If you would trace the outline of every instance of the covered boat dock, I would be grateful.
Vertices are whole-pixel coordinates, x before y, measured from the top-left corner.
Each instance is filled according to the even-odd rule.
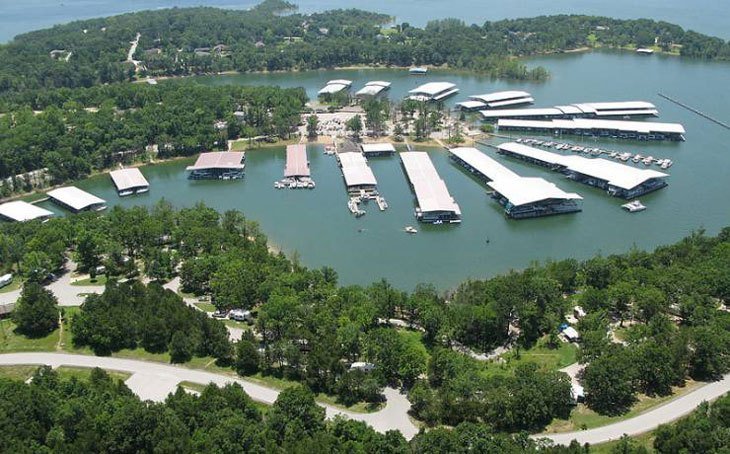
[[[622,102],[581,103],[577,104],[563,105],[547,108],[511,109],[493,109],[480,111],[483,119],[487,121],[494,121],[500,119],[549,120],[554,119],[566,119],[581,118],[594,119],[618,117],[658,116],[659,112],[653,104],[643,101]]]
[[[457,108],[470,111],[485,109],[490,109],[523,105],[534,103],[534,99],[530,93],[523,91],[503,91],[486,94],[470,96],[468,101],[461,102],[456,104]]]
[[[130,195],[135,193],[139,194],[144,193],[149,191],[149,183],[138,168],[130,168],[111,171],[110,176],[120,196]]]
[[[564,134],[642,140],[663,140],[684,141],[685,128],[680,124],[634,121],[622,121],[593,119],[552,120],[548,121],[507,119],[499,119],[497,123],[499,130],[503,132],[514,131],[534,132],[558,135]]]
[[[51,200],[63,207],[75,213],[83,211],[100,211],[107,208],[106,201],[94,195],[80,189],[74,186],[69,186],[52,190],[47,193]]]
[[[359,195],[363,191],[370,194],[376,193],[377,181],[365,158],[361,153],[355,152],[346,152],[337,154],[337,158],[340,165],[347,190],[350,195]]]
[[[221,179],[226,180],[243,178],[245,165],[245,153],[241,152],[209,152],[207,153],[201,153],[194,165],[186,167],[186,171],[190,172],[188,179]]]
[[[310,177],[311,173],[307,155],[306,145],[302,144],[297,144],[295,145],[288,145],[286,149],[286,161],[285,172],[284,174],[286,178],[297,178]]]
[[[426,102],[431,101],[441,101],[459,92],[459,90],[455,84],[447,82],[431,82],[422,85],[414,89],[409,91],[409,99]]]
[[[355,95],[358,98],[364,99],[377,97],[382,95],[390,89],[391,83],[384,81],[372,81],[367,83],[364,87],[356,92]]]
[[[626,199],[640,196],[667,186],[666,178],[668,174],[649,169],[641,169],[600,158],[591,159],[580,156],[566,156],[531,147],[518,143],[510,142],[498,146],[498,151],[503,154],[546,167],[564,174],[569,178],[579,182],[605,190],[609,195]]]
[[[367,144],[361,144],[360,149],[361,147],[362,152],[366,157],[381,156],[388,156],[394,154],[396,150],[392,143],[369,143]]]
[[[50,219],[54,214],[50,211],[45,209],[24,201],[13,201],[0,204],[0,217],[6,221],[22,222],[39,219],[44,220]]]
[[[417,200],[416,216],[419,221],[433,223],[457,223],[461,222],[461,211],[459,206],[450,194],[446,185],[437,172],[430,158],[426,152],[404,152],[399,154],[406,174]]]
[[[330,80],[323,88],[319,90],[318,95],[324,97],[333,95],[340,92],[349,90],[351,87],[353,82],[349,80],[340,79],[336,80]]]
[[[578,212],[582,210],[578,202],[583,198],[578,194],[564,192],[554,184],[541,178],[531,178],[519,176],[492,158],[475,148],[460,147],[450,150],[452,160],[460,165],[485,182],[493,191],[492,197],[504,208],[506,216],[515,219],[522,219]]]

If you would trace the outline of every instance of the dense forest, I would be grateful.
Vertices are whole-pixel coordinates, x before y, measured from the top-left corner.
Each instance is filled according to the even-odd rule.
[[[313,270],[267,250],[266,238],[255,224],[234,210],[222,214],[202,205],[177,211],[164,201],[152,208],[112,209],[108,215],[89,213],[42,223],[5,224],[0,227],[0,261],[4,271],[17,271],[31,281],[42,281],[47,273],[58,271],[71,256],[83,272],[104,264],[109,283],[103,295],[90,297],[71,323],[75,344],[91,346],[97,353],[107,354],[120,349],[140,347],[152,352],[169,351],[175,360],[185,362],[193,356],[211,356],[245,375],[261,373],[304,383],[314,391],[337,395],[342,402],[377,401],[385,385],[408,389],[414,415],[428,424],[486,423],[497,431],[541,430],[555,418],[566,418],[572,408],[570,379],[556,370],[529,363],[498,370],[459,351],[465,347],[482,353],[503,345],[518,352],[540,345],[548,349],[559,349],[558,326],[577,303],[589,312],[577,325],[583,340],[578,359],[587,365],[583,377],[589,408],[608,415],[627,412],[639,395],[666,396],[688,379],[715,380],[730,370],[730,313],[724,310],[730,288],[730,228],[713,238],[698,232],[674,245],[659,248],[653,254],[638,251],[580,262],[569,260],[538,265],[483,281],[469,281],[445,295],[424,284],[409,292],[399,291],[383,280],[366,287],[337,285],[337,273],[329,268]],[[228,344],[219,322],[198,317],[178,296],[156,284],[113,283],[143,275],[163,283],[178,273],[184,292],[210,296],[217,309],[247,308],[256,314],[251,332],[235,345]],[[376,364],[372,374],[347,368],[355,360]],[[611,335],[621,330],[621,340]]]
[[[204,151],[225,149],[228,138],[264,136],[268,135],[286,138],[300,121],[300,113],[307,99],[304,89],[281,89],[277,87],[208,87],[181,81],[152,86],[145,84],[116,84],[79,89],[33,90],[6,100],[9,112],[0,118],[0,179],[47,167],[52,184],[83,177],[95,169],[108,168],[119,162],[129,162],[142,157],[161,158],[190,155]],[[9,185],[2,185],[2,196],[8,196],[10,189]]]
[[[231,11],[212,8],[193,8],[152,11],[81,21],[20,35],[6,45],[0,45],[0,95],[34,88],[81,87],[131,80],[140,76],[174,76],[235,70],[240,72],[313,69],[360,65],[381,65],[390,66],[431,65],[482,72],[497,77],[540,80],[548,76],[543,68],[529,69],[514,57],[602,45],[622,47],[655,45],[664,50],[678,52],[683,56],[716,59],[730,59],[730,44],[718,38],[709,37],[668,23],[649,20],[619,20],[600,17],[566,15],[490,22],[480,25],[469,25],[454,19],[433,21],[421,29],[405,23],[392,26],[389,16],[356,10],[339,10],[310,14],[278,14],[278,9],[288,9],[290,4],[268,1],[249,11]],[[131,62],[127,60],[127,54],[138,32],[141,36]]]

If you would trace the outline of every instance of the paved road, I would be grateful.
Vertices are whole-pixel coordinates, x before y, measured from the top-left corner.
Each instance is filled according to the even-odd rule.
[[[79,294],[99,293],[103,292],[105,286],[77,286],[71,285],[71,272],[69,271],[62,275],[55,281],[47,285],[45,288],[51,291],[57,297],[59,306],[79,306],[85,301],[85,296]],[[21,288],[14,291],[5,293],[0,293],[0,304],[13,303],[17,301],[21,294]]]
[[[278,396],[279,391],[255,383],[218,374],[171,365],[127,359],[66,354],[50,353],[13,353],[0,355],[0,365],[36,364],[57,367],[62,365],[82,367],[99,367],[104,369],[128,372],[133,374],[127,381],[128,386],[142,398],[158,401],[163,400],[180,382],[185,381],[201,384],[215,383],[220,386],[234,382],[239,383],[252,398],[263,403],[273,404]],[[380,432],[391,430],[397,430],[410,440],[418,431],[417,427],[411,422],[407,414],[410,409],[410,402],[397,390],[387,387],[384,393],[387,400],[385,408],[375,413],[354,413],[327,405],[321,405],[325,408],[328,419],[340,414],[354,420],[364,421]]]
[[[703,402],[713,400],[730,391],[730,374],[726,374],[721,381],[711,383],[654,409],[627,420],[593,429],[582,431],[559,434],[544,434],[532,436],[535,438],[547,438],[560,445],[568,445],[574,438],[581,444],[587,443],[594,444],[602,443],[618,439],[625,434],[632,436],[650,431],[662,424],[673,421],[689,413]]]

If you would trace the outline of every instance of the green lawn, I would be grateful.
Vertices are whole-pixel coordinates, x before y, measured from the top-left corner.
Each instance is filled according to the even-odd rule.
[[[15,332],[16,325],[11,320],[2,320],[0,323],[0,352],[17,352],[40,351],[55,351],[59,338],[59,330],[57,330],[47,336],[40,338],[29,338],[20,334]]]
[[[205,302],[197,302],[199,303],[195,303],[195,306],[203,311],[208,312],[213,312],[217,309],[216,308],[213,304]]]
[[[22,284],[22,280],[17,278],[14,278],[12,282],[5,286],[1,288],[0,289],[0,293],[7,293],[12,292],[21,288]]]
[[[598,414],[583,404],[580,404],[572,411],[569,420],[555,420],[547,427],[546,432],[556,433],[580,430],[584,428],[589,429],[606,425],[634,417],[649,410],[692,391],[704,385],[704,383],[689,381],[683,388],[673,388],[674,393],[672,395],[659,397],[651,397],[643,395],[638,395],[638,400],[628,412],[622,415],[616,416],[607,416]]]
[[[640,446],[646,448],[649,453],[655,452],[653,445],[655,437],[654,432],[649,432],[644,434],[638,435],[630,438],[635,442],[635,446]],[[613,449],[619,445],[620,441],[618,440],[591,446],[589,451],[593,454],[611,454]]]
[[[502,355],[503,363],[492,362],[486,364],[486,369],[485,373],[490,376],[495,375],[507,375],[513,373],[516,368],[522,364],[530,362],[537,363],[540,368],[548,370],[558,370],[576,362],[577,348],[574,344],[568,343],[560,342],[557,348],[549,348],[546,343],[547,339],[546,337],[539,340],[537,344],[529,350],[511,351]]]
[[[89,380],[93,368],[65,366],[61,366],[56,369],[60,378],[64,380],[69,380],[74,377],[80,380]],[[106,370],[107,374],[114,380],[126,381],[132,374],[126,372],[111,370]]]
[[[242,322],[228,319],[222,319],[223,323],[227,326],[234,328],[239,328],[245,330],[252,330],[252,325],[250,325],[246,322]]]
[[[12,380],[25,381],[29,378],[34,374],[38,367],[37,365],[15,365],[11,366],[0,366],[0,377],[7,378]]]
[[[108,278],[104,275],[100,275],[95,278],[88,278],[75,281],[70,284],[73,286],[105,286]]]

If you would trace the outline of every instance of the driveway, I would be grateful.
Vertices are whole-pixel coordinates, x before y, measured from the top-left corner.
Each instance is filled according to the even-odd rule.
[[[0,365],[49,365],[55,368],[62,365],[81,367],[99,367],[105,369],[128,372],[134,374],[126,381],[130,388],[142,398],[157,401],[164,400],[168,393],[173,391],[178,383],[185,381],[206,385],[212,383],[221,386],[234,382],[240,384],[252,399],[268,404],[273,404],[279,395],[278,390],[245,380],[223,375],[171,365],[127,359],[55,353],[12,353],[0,355]],[[376,413],[354,413],[328,405],[320,404],[326,411],[327,417],[344,416],[350,419],[366,422],[378,431],[383,433],[389,430],[398,430],[409,440],[418,433],[418,429],[410,420],[407,414],[411,406],[409,401],[396,389],[386,388],[384,392],[386,399],[386,407]]]

